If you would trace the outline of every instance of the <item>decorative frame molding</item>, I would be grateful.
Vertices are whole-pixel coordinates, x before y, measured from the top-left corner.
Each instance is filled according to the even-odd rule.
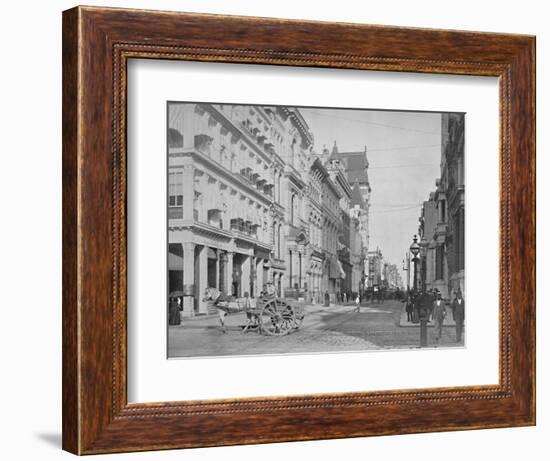
[[[76,7],[63,13],[63,449],[78,454],[84,454],[300,440],[531,425],[535,424],[535,38],[530,36],[402,28],[394,27],[87,7]],[[500,80],[500,340],[499,385],[285,397],[128,404],[126,393],[126,71],[129,58],[205,61],[492,76]]]

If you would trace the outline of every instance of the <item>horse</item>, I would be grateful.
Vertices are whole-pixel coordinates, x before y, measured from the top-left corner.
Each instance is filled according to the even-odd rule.
[[[234,300],[233,296],[228,296],[216,288],[212,287],[209,287],[205,289],[203,301],[205,302],[212,301],[217,310],[220,324],[223,333],[226,333],[225,322],[225,315],[237,313],[243,310],[236,302],[230,302]]]

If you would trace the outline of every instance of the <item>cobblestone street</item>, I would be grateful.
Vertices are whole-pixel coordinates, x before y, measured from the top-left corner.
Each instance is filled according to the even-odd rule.
[[[395,348],[419,348],[419,326],[407,322],[403,313],[404,303],[393,300],[382,303],[362,305],[359,313],[354,311],[354,305],[332,305],[328,307],[309,305],[305,307],[306,316],[300,329],[285,336],[271,336],[261,335],[254,331],[242,333],[245,318],[244,314],[237,314],[226,317],[227,334],[222,332],[218,323],[218,317],[213,315],[183,319],[182,325],[169,327],[169,358],[182,357],[300,353],[358,351]],[[457,343],[454,324],[449,319],[444,327],[441,340],[436,344],[434,334],[434,330],[431,326],[428,333],[429,347],[462,347],[464,342]],[[447,319],[452,317],[449,309]]]

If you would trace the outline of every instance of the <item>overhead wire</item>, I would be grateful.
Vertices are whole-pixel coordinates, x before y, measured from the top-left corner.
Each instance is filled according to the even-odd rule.
[[[356,123],[365,124],[390,128],[407,131],[416,132],[427,134],[431,134],[440,136],[442,134],[439,132],[437,132],[422,130],[400,126],[385,124],[363,120],[354,119],[354,118],[345,117],[333,114],[332,110],[330,114],[326,113],[322,113],[316,110],[315,109],[315,114],[320,116],[340,119]]]

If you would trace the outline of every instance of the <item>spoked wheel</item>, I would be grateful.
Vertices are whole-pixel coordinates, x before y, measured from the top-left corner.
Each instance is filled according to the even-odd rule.
[[[294,310],[293,313],[293,322],[292,327],[296,330],[300,328],[303,322],[304,318],[304,314],[303,310]]]
[[[289,306],[285,303],[279,300],[274,299],[267,302],[262,309],[260,316],[260,320],[262,331],[268,335],[277,336],[285,335],[290,331],[293,317],[292,309],[288,310]]]

